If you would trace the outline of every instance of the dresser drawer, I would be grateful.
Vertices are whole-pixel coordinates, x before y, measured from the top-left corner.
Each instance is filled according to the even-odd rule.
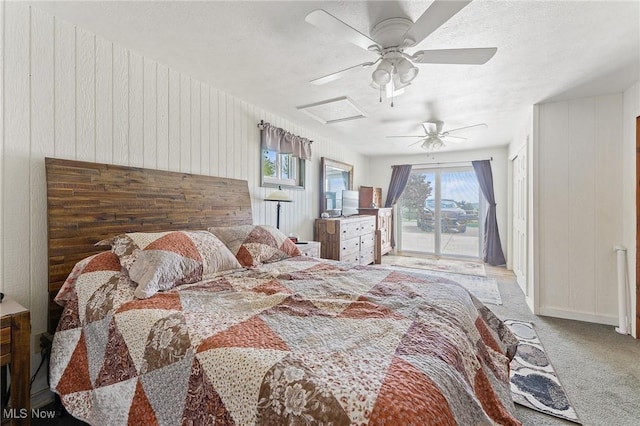
[[[342,254],[339,260],[343,262],[352,263],[359,263],[360,256],[360,252],[358,251],[350,251],[352,252],[347,252]]]
[[[11,362],[11,327],[7,326],[0,329],[0,365],[4,365]]]
[[[0,317],[0,365],[9,365],[11,373],[10,396],[10,405],[15,412],[26,413],[13,418],[11,424],[30,425],[30,355],[30,343],[31,337],[30,312],[9,296],[2,300],[2,317]],[[5,377],[3,373],[2,393],[4,398]],[[3,425],[6,415],[3,407],[2,420]]]
[[[383,231],[385,231],[387,230],[383,230],[380,234],[381,244],[381,246],[385,246],[390,242],[388,238],[388,234],[389,233]]]
[[[367,265],[373,263],[375,258],[374,247],[373,245],[367,248],[363,248],[360,253],[360,259],[359,264],[363,265]]]
[[[372,234],[368,234],[361,236],[360,240],[360,244],[362,249],[374,247],[375,243],[375,235],[373,232]]]
[[[377,219],[373,216],[371,216],[361,222],[360,225],[360,232],[361,236],[363,234],[374,233],[376,229],[376,223],[375,219]]]
[[[342,223],[340,227],[341,233],[341,240],[350,239],[359,236],[361,233],[361,225],[360,221],[354,221],[352,222],[348,222]]]
[[[340,247],[341,259],[343,254],[350,253],[355,252],[355,253],[359,252],[360,248],[360,238],[358,237],[354,237],[356,238],[351,238],[340,242]]]

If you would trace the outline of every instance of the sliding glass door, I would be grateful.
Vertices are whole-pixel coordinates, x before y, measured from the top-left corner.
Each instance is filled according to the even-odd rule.
[[[482,233],[480,217],[483,209],[479,187],[475,173],[470,165],[465,167],[447,168],[414,169],[400,201],[400,236],[398,246],[399,251],[448,256],[481,257],[480,237]]]

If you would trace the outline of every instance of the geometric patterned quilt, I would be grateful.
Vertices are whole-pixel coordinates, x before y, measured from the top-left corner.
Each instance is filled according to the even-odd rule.
[[[152,424],[281,425],[289,424],[376,425],[518,425],[509,387],[509,362],[515,352],[517,341],[500,320],[478,300],[454,282],[438,276],[413,276],[397,271],[302,257],[297,257],[248,269],[228,271],[139,300],[132,295],[135,287],[111,252],[103,252],[79,263],[55,299],[66,306],[54,338],[49,381],[70,414],[93,425]]]

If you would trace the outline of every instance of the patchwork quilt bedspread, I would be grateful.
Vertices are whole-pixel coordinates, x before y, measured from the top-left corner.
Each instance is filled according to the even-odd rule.
[[[518,424],[510,394],[508,365],[518,344],[512,334],[484,305],[458,285],[442,277],[420,278],[377,267],[363,267],[300,256],[250,269],[226,271],[196,283],[183,285],[140,301],[133,296],[135,286],[122,271],[117,257],[109,251],[80,262],[55,300],[66,306],[54,339],[50,370],[51,385],[71,415],[95,425],[145,424],[242,425],[463,425]]]

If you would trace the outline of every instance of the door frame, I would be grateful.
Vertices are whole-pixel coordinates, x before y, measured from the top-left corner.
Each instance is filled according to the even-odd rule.
[[[636,116],[636,121],[636,281],[635,285],[636,297],[636,310],[635,314],[636,322],[636,339],[640,334],[640,225],[640,148],[640,116]]]

